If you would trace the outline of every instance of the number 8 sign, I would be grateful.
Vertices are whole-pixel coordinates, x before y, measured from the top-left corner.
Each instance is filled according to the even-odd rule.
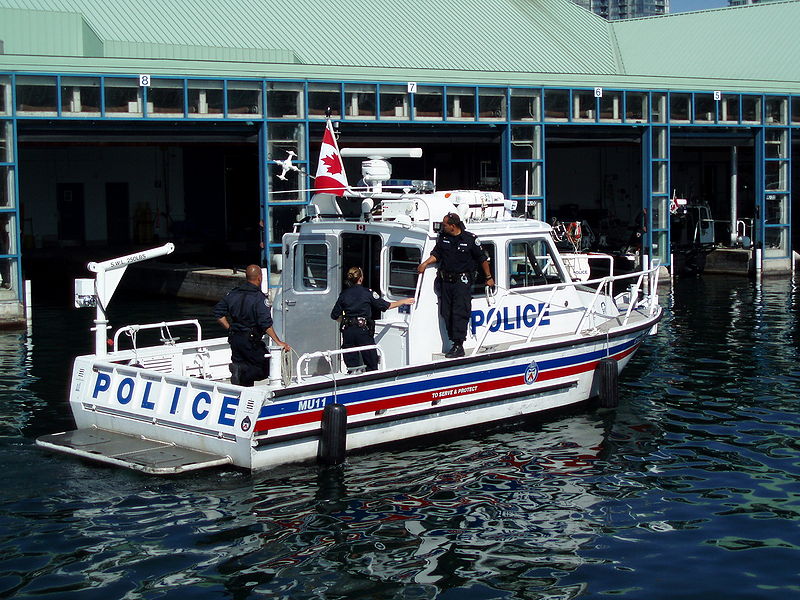
[[[139,83],[141,87],[150,87],[151,83],[151,77],[148,75],[139,75]]]

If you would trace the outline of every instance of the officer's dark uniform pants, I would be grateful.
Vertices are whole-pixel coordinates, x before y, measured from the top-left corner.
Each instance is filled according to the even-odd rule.
[[[247,387],[252,387],[255,381],[267,378],[269,374],[269,361],[266,345],[259,339],[252,339],[248,333],[237,334],[229,334],[229,339],[232,355],[232,363],[238,366],[239,372],[240,385]]]
[[[440,314],[445,323],[449,339],[454,342],[463,342],[466,338],[468,325],[471,314],[471,308],[472,292],[471,283],[465,283],[459,279],[451,282],[440,280],[440,300],[439,304]]]
[[[342,348],[345,349],[355,347],[375,344],[375,340],[367,328],[356,325],[348,325],[342,331]],[[367,371],[373,371],[378,369],[378,354],[375,349],[344,354],[344,362],[349,369],[360,366],[359,353]]]

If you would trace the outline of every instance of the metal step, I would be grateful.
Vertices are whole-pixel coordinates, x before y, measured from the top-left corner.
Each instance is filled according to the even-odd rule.
[[[231,458],[185,448],[172,444],[95,428],[91,428],[46,435],[37,438],[36,444],[45,448],[117,466],[121,466],[152,474],[173,474],[232,463]]]

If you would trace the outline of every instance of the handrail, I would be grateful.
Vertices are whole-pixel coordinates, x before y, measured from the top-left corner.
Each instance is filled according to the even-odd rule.
[[[167,328],[168,334],[170,326],[194,325],[197,331],[197,337],[196,341],[202,341],[202,332],[200,324],[197,319],[165,322],[154,323],[139,325],[130,325],[123,327],[116,331],[113,340],[113,350],[115,353],[118,349],[118,341],[121,334],[126,333],[135,339],[136,335],[139,331],[158,328]]]
[[[542,310],[540,310],[535,323],[528,335],[526,339],[526,343],[529,343],[535,333],[540,325],[546,312],[552,306],[552,302],[556,292],[560,288],[554,287],[551,291],[550,296],[544,305]]]
[[[620,324],[626,325],[634,308],[647,307],[651,315],[657,303],[657,273],[660,266],[659,262],[654,262],[653,266],[646,271],[640,271],[628,274],[609,276],[584,282],[562,282],[537,287],[535,292],[539,297],[544,292],[551,292],[546,301],[542,303],[536,321],[527,336],[526,343],[530,342],[546,314],[553,305],[553,299],[558,291],[569,288],[596,286],[592,300],[589,305],[582,308],[583,314],[573,333],[579,332],[589,314],[600,314],[595,311],[595,306],[601,297],[612,296],[612,283],[630,279],[637,279],[630,289],[631,299]],[[534,298],[529,290],[523,293],[503,288],[505,292],[497,300],[495,311],[499,312],[507,298],[518,297],[539,302],[541,298]],[[478,343],[471,354],[475,354],[483,347],[490,330],[488,322]],[[640,293],[646,278],[649,290],[643,300],[647,301],[643,304],[635,301]]]
[[[500,289],[504,292],[502,295],[495,293],[493,297],[496,301],[496,305],[494,308],[495,314],[499,314],[504,305],[506,298],[516,297],[525,298],[533,300],[533,298],[524,293],[516,292],[510,289],[496,286],[496,289]],[[551,305],[553,297],[560,284],[554,284],[551,293],[550,298],[543,304],[543,308],[537,318],[537,321],[532,329],[535,329],[540,321],[542,316]],[[487,321],[487,325],[483,333],[481,338],[471,354],[475,355],[479,349],[483,347],[485,341],[490,331],[490,327]],[[544,291],[540,287],[538,291]]]
[[[608,288],[605,295],[612,296],[613,290],[612,282],[636,278],[636,282],[629,287],[630,301],[620,324],[626,325],[634,308],[646,306],[652,314],[654,307],[657,303],[657,273],[660,266],[659,261],[654,261],[653,266],[646,271],[640,271],[624,275],[603,278],[589,283],[599,282],[598,286],[592,301],[586,309],[575,332],[579,331],[587,315],[595,314],[594,307],[600,296],[600,292],[604,287]],[[642,300],[647,302],[643,304],[635,302],[646,280],[647,295]]]
[[[384,370],[385,366],[384,355],[382,350],[378,344],[368,345],[349,348],[336,350],[316,351],[315,352],[305,353],[298,358],[295,371],[298,384],[303,382],[303,377],[301,367],[303,363],[313,358],[324,358],[328,359],[333,356],[354,352],[358,352],[366,350],[377,350],[379,358],[379,370]],[[306,372],[306,377],[309,375]]]
[[[561,286],[574,286],[574,283],[565,283],[553,284],[550,286],[543,286],[536,291],[546,291],[541,288],[552,288],[550,295],[546,302],[542,303],[542,309],[538,314],[537,319],[528,336],[526,343],[530,341],[531,337],[538,327],[544,315],[552,304],[552,299]],[[504,301],[508,298],[517,297],[533,300],[538,300],[525,293],[516,292],[507,288],[498,288],[504,290],[505,293],[500,296],[494,309],[498,314],[504,305]],[[479,342],[473,350],[471,354],[473,355],[477,353],[479,349],[483,347],[484,343],[490,331],[488,323]],[[497,298],[498,294],[494,294],[493,298]]]
[[[409,331],[411,331],[412,325],[415,320],[416,309],[419,305],[420,297],[422,289],[422,283],[426,273],[429,269],[425,269],[417,278],[414,296],[414,304],[408,307],[409,311],[408,317],[406,323]],[[407,364],[410,362],[410,344],[406,344],[405,346],[406,352],[405,358]]]

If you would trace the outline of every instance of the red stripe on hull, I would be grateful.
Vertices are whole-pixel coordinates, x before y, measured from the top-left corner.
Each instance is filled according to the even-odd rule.
[[[454,398],[460,395],[482,393],[518,386],[524,384],[524,375],[516,375],[512,377],[469,385],[465,385],[402,396],[385,398],[347,406],[348,417],[375,411],[412,406],[417,404],[428,403],[438,399],[447,398]],[[254,431],[258,432],[311,423],[320,423],[323,410],[314,410],[306,412],[259,420],[256,424]],[[540,382],[583,373],[595,369],[600,361],[593,361],[572,366],[554,369],[540,373],[535,381]],[[639,347],[638,343],[613,357],[617,362],[632,353]],[[476,389],[460,394],[454,393],[457,389],[476,387]],[[441,392],[454,391],[443,396]]]

